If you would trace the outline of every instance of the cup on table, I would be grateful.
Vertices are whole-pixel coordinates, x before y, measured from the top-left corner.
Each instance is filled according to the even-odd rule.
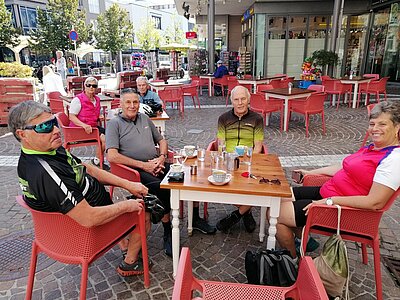
[[[171,165],[170,168],[172,172],[181,172],[183,168],[183,165],[178,163],[175,163]]]
[[[253,149],[252,147],[245,147],[245,149],[243,157],[243,163],[250,166],[252,161]]]
[[[239,146],[235,146],[235,152],[238,154],[236,155],[243,156],[245,153],[245,146],[241,145],[237,145]]]
[[[226,171],[218,169],[214,169],[212,173],[213,179],[216,182],[220,183],[225,182],[227,175]]]
[[[197,145],[197,159],[200,161],[204,161],[205,159],[205,155],[206,151],[204,147],[202,146],[204,145]]]
[[[186,145],[188,146],[184,146],[184,150],[187,157],[193,157],[196,147],[191,145]]]

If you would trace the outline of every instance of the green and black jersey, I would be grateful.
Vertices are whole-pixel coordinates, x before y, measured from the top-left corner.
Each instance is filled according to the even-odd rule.
[[[254,141],[263,141],[264,137],[263,118],[259,114],[249,110],[247,114],[246,114],[240,118],[234,114],[233,109],[221,115],[218,120],[218,127],[217,138],[220,139],[225,140],[226,144],[226,148],[228,152],[235,152],[235,146],[240,145],[254,147]]]
[[[102,206],[112,204],[109,194],[98,180],[86,173],[86,168],[81,163],[79,159],[71,154],[62,147],[50,152],[39,152],[22,148],[17,170],[19,178],[19,182],[23,192],[26,203],[32,208],[41,211],[67,213],[81,201],[84,199],[92,206]]]

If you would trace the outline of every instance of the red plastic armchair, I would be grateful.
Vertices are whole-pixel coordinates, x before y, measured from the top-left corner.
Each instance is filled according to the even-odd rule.
[[[20,205],[30,211],[34,224],[35,238],[32,244],[32,250],[29,275],[27,286],[26,299],[31,299],[33,288],[38,254],[42,252],[48,256],[60,262],[67,264],[78,264],[82,265],[82,270],[80,292],[80,300],[86,299],[86,295],[88,271],[89,265],[94,261],[103,255],[129,233],[138,225],[141,237],[144,271],[144,285],[146,288],[150,286],[150,282],[146,236],[145,227],[145,213],[138,215],[137,212],[123,214],[108,223],[90,228],[83,227],[69,217],[60,213],[54,212],[42,212],[29,208],[21,196],[17,196],[17,201]]]
[[[60,99],[61,93],[56,91],[55,92],[51,92],[47,93],[47,99],[49,100],[50,108],[53,114],[55,114],[59,112],[64,112],[64,108],[63,101],[61,98]]]
[[[225,87],[229,86],[228,85],[228,75],[225,75],[221,78],[214,78],[213,81],[213,87],[216,86],[220,86],[222,91],[222,95],[225,96]]]
[[[238,80],[236,77],[230,77],[232,76],[228,77],[227,87],[228,89],[226,97],[226,107],[228,104],[229,100],[229,96],[230,96],[232,91],[235,87],[239,85]]]
[[[309,123],[309,116],[315,114],[321,114],[323,133],[325,134],[326,130],[325,126],[324,105],[326,94],[324,93],[313,93],[305,100],[294,100],[289,102],[289,117],[287,120],[287,126],[288,128],[290,117],[290,112],[294,112],[305,115],[306,137],[310,136],[308,133]]]
[[[342,207],[341,214],[341,235],[343,239],[362,243],[362,257],[364,265],[368,263],[368,259],[366,246],[369,245],[373,250],[377,300],[383,300],[382,289],[382,284],[380,264],[379,231],[379,224],[383,214],[393,203],[400,195],[400,190],[397,190],[387,202],[383,208],[379,210],[373,210],[359,209],[348,207]],[[313,205],[309,210],[307,221],[304,231],[304,240],[308,240],[309,233],[313,232],[324,235],[330,235],[337,230],[337,208],[326,205]],[[302,247],[305,254],[306,243]]]
[[[271,114],[273,112],[280,112],[280,129],[282,132],[283,128],[283,119],[284,103],[282,100],[278,99],[270,99],[266,100],[264,95],[260,93],[255,93],[257,94],[251,94],[250,101],[250,106],[251,110],[262,114],[264,120],[264,124],[267,124],[267,114]]]
[[[365,135],[365,136],[362,143],[361,147],[364,147],[365,146],[367,141],[369,137],[368,128]],[[367,105],[368,118],[370,115],[372,110],[375,105],[376,104],[371,104]]]
[[[350,99],[351,95],[352,91],[352,86],[349,84],[343,84],[339,81],[341,80],[331,79],[325,79],[327,80],[322,80],[322,85],[325,86],[325,92],[329,95],[331,96],[331,104],[333,95],[337,95],[337,109],[339,108],[340,98],[341,96],[346,94],[348,95],[348,99]],[[350,107],[351,102],[350,100],[348,102]]]
[[[202,95],[202,88],[204,87],[208,88],[208,79],[204,78],[200,78],[199,76],[191,76],[191,80],[198,80],[199,82],[200,95]]]
[[[158,94],[160,98],[163,102],[163,107],[164,111],[166,108],[166,104],[169,103],[177,103],[178,107],[179,110],[183,117],[184,111],[184,104],[183,93],[181,88],[167,88],[159,91]]]
[[[371,78],[375,80],[379,80],[380,75],[378,74],[364,74],[363,77],[366,78]]]
[[[182,87],[183,95],[183,97],[188,96],[190,96],[192,99],[194,107],[196,108],[195,97],[197,100],[197,102],[200,109],[201,107],[200,108],[199,91],[199,81],[197,80],[191,80],[193,81],[189,84]]]
[[[194,277],[192,270],[191,258],[189,248],[183,247],[181,253],[178,269],[172,296],[172,300],[189,300],[193,299],[214,300],[240,300],[244,299],[261,300],[277,300],[281,299],[308,300],[327,300],[328,298],[320,278],[311,257],[304,257],[300,262],[299,270],[297,280],[295,284],[289,287],[280,287],[256,285],[201,280]],[[193,298],[193,291],[198,291],[202,293],[202,298]]]
[[[58,122],[61,127],[64,136],[63,141],[63,146],[68,150],[74,147],[79,147],[90,146],[94,145],[101,149],[101,143],[99,131],[97,128],[92,128],[92,133],[88,134],[85,131],[82,127],[70,127],[69,125],[70,121],[68,117],[64,112],[56,113],[56,115]],[[104,155],[102,151],[100,151],[100,158],[99,156],[100,163],[100,168],[103,168]]]
[[[380,101],[380,94],[384,94],[384,98],[387,102],[386,85],[389,78],[390,77],[383,77],[381,79],[369,82],[369,84],[364,88],[361,87],[358,94],[358,100],[357,105],[358,105],[363,93],[367,94],[366,95],[366,104],[369,104],[369,99],[371,94],[375,95],[376,102],[379,103]]]
[[[325,86],[317,84],[313,84],[311,85],[306,89],[312,90],[316,92],[325,92]]]

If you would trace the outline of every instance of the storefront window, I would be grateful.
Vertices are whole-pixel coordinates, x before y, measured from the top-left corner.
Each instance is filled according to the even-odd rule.
[[[388,29],[389,18],[390,8],[388,8],[383,10],[379,11],[375,14],[374,23],[372,27],[370,40],[369,45],[368,56],[366,68],[365,73],[376,73],[380,74],[382,69],[383,58],[385,51],[385,46]]]
[[[271,75],[284,72],[284,63],[285,47],[286,27],[287,17],[270,17],[268,21],[269,22],[268,45],[268,53],[267,64],[268,68],[267,71],[268,75]]]
[[[339,58],[338,63],[334,71],[334,77],[340,77],[342,74],[342,68],[344,53],[344,47],[346,34],[347,24],[347,16],[343,16],[342,20],[342,24],[340,34],[336,46],[337,51],[335,51],[338,55]],[[328,33],[328,42],[327,49],[329,50],[330,48],[332,23],[330,23]]]
[[[264,45],[265,39],[265,30],[266,26],[265,21],[266,19],[264,14],[258,14],[256,15],[255,36],[255,75],[261,75],[261,77],[264,73],[264,63],[265,49]]]
[[[329,19],[325,16],[310,16],[309,25],[308,37],[307,52],[307,57],[311,57],[311,56],[314,51],[324,49],[327,31],[327,19]]]
[[[287,70],[286,72],[288,76],[294,76],[298,79],[300,76],[302,63],[304,59],[304,50],[306,34],[307,22],[307,17],[303,16],[298,16],[294,17],[290,17],[288,27],[288,40],[287,63]]]
[[[389,76],[391,81],[400,81],[400,28],[399,24],[400,20],[400,3],[395,3],[391,5],[391,9],[389,17],[389,24],[388,26],[386,42],[382,68],[381,73],[382,76]]]
[[[346,57],[345,74],[349,74],[351,70],[354,74],[359,75],[362,61],[364,54],[363,52],[364,50],[367,34],[368,22],[369,16],[367,13],[366,15],[356,16],[351,16],[350,23],[350,30],[348,38],[347,50]]]

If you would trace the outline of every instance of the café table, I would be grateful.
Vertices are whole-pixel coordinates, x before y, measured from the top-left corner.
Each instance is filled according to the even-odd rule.
[[[271,80],[275,79],[284,78],[287,76],[285,75],[277,75],[275,76],[269,76],[261,78],[258,78],[254,76],[251,78],[244,78],[238,79],[238,83],[241,84],[252,84],[253,86],[253,92],[256,92],[257,90],[257,85],[262,84],[269,84]]]
[[[358,76],[354,77],[353,76],[350,80],[350,77],[343,77],[339,79],[343,84],[350,84],[354,85],[353,93],[352,108],[356,108],[359,84],[364,83],[370,82],[373,79],[369,78],[366,78]],[[332,101],[333,103],[331,104],[335,105],[334,101]]]
[[[206,75],[200,75],[199,78],[202,79],[207,79],[208,81],[208,87],[209,97],[212,97],[213,95],[212,82],[214,78],[213,74],[208,74]]]
[[[167,82],[169,83],[161,82],[149,82],[149,84],[154,91],[158,94],[159,89],[160,90],[164,90],[167,87],[179,87],[183,86],[183,83],[179,82]]]
[[[106,110],[110,110],[111,108],[111,104],[114,98],[100,94],[95,95],[98,96],[100,99],[100,104],[103,109],[104,124],[105,126],[106,120]],[[63,101],[64,111],[68,111],[68,107],[70,104],[73,98],[77,96],[67,95],[65,96],[61,95],[60,97]]]
[[[174,277],[177,272],[179,257],[180,240],[179,221],[179,200],[188,201],[188,232],[190,236],[192,232],[193,201],[226,204],[248,205],[261,207],[259,240],[262,242],[265,236],[266,210],[270,208],[269,212],[270,216],[267,243],[267,248],[271,249],[275,248],[277,219],[279,215],[281,198],[292,198],[292,193],[289,184],[286,178],[278,157],[272,154],[267,155],[263,154],[254,154],[252,158],[252,164],[250,168],[248,165],[240,164],[239,168],[232,172],[232,180],[225,185],[214,185],[209,182],[208,178],[211,174],[210,157],[210,153],[208,150],[204,162],[196,161],[196,159],[187,159],[184,166],[184,170],[185,174],[183,183],[176,183],[168,182],[168,176],[165,176],[159,187],[171,190],[172,230],[173,270]],[[263,183],[258,182],[263,177],[270,180],[275,179],[279,179],[281,184]],[[190,166],[197,163],[197,175],[190,175]],[[255,175],[257,179],[241,176],[241,174],[250,169],[250,173]]]
[[[289,88],[276,88],[278,89],[273,89],[265,91],[265,96],[267,100],[271,97],[275,98],[282,99],[285,101],[284,110],[284,131],[288,130],[287,122],[288,116],[288,110],[289,100],[297,99],[301,98],[305,98],[311,95],[314,91],[312,90],[296,88],[292,88],[290,92],[289,93]]]
[[[166,112],[164,110],[160,116],[158,116],[150,118],[154,124],[159,130],[162,135],[165,136],[165,122],[169,120],[170,120],[170,118]]]

